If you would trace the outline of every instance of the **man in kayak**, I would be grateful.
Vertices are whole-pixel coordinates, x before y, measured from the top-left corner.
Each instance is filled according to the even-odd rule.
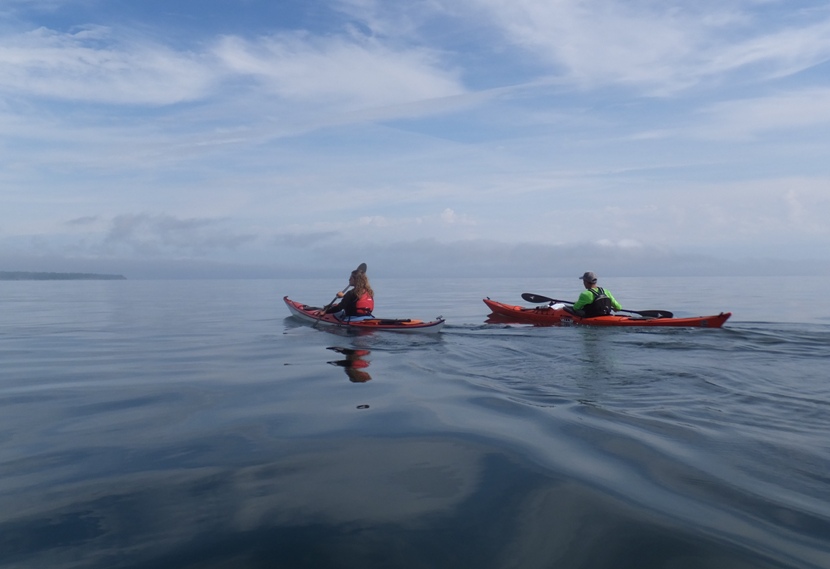
[[[372,313],[374,308],[373,291],[365,272],[357,270],[351,272],[349,284],[352,288],[347,292],[338,292],[337,295],[341,300],[337,303],[327,308],[324,313],[333,313],[339,320],[358,321],[373,318]]]
[[[618,311],[622,309],[621,305],[613,296],[610,291],[597,286],[598,279],[595,273],[589,271],[584,273],[581,278],[584,286],[586,290],[581,293],[578,299],[573,305],[573,312],[578,315],[584,317],[590,317],[608,315],[614,311]]]

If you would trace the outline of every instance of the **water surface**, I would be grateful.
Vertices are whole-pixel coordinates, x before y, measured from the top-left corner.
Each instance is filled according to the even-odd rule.
[[[628,309],[669,309],[679,316],[735,312],[723,329],[636,330],[489,325],[483,296],[519,304],[521,291],[575,299],[579,282],[575,279],[374,279],[379,316],[448,319],[443,333],[432,336],[334,334],[293,321],[281,301],[283,294],[315,305],[327,302],[345,284],[329,280],[0,282],[0,474],[0,567],[427,567],[734,568],[827,567],[830,556],[830,412],[830,302],[805,299],[800,279],[761,279],[742,289],[729,279],[613,279],[605,283]]]

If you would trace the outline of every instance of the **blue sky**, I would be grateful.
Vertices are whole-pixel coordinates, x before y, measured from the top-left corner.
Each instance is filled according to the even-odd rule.
[[[830,3],[792,0],[628,0],[427,0],[391,1],[3,0],[0,15],[0,269],[117,272],[134,278],[205,276],[276,276],[338,274],[366,261],[375,275],[569,275],[592,269],[604,275],[830,273]]]

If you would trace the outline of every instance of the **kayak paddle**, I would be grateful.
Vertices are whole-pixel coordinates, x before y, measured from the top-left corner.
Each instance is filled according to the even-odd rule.
[[[531,303],[537,304],[542,303],[561,303],[573,305],[573,302],[569,301],[559,300],[536,294],[530,293],[524,293],[520,296],[525,300]],[[620,312],[624,312],[636,314],[646,317],[661,318],[672,318],[674,313],[664,310],[646,310],[642,311],[626,310],[620,310]]]
[[[331,302],[324,306],[321,310],[321,316],[328,308],[332,306],[337,299],[339,295],[346,292],[351,286],[349,283],[341,292],[336,295]],[[361,263],[354,272],[365,273],[367,269],[366,263]]]

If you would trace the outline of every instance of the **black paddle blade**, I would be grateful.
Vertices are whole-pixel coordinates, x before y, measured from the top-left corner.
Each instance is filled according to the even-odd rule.
[[[367,267],[366,263],[361,263],[355,270],[355,272],[363,273],[365,274],[367,270]]]
[[[524,293],[520,296],[528,302],[536,304],[551,303],[555,303],[574,304],[570,301],[567,301],[550,298],[545,296],[532,293]]]
[[[671,318],[674,316],[672,312],[663,310],[645,310],[641,311],[627,311],[641,315],[645,317],[660,318]]]
[[[548,303],[554,300],[545,296],[539,295],[532,293],[523,293],[521,296],[525,301],[536,304]]]

